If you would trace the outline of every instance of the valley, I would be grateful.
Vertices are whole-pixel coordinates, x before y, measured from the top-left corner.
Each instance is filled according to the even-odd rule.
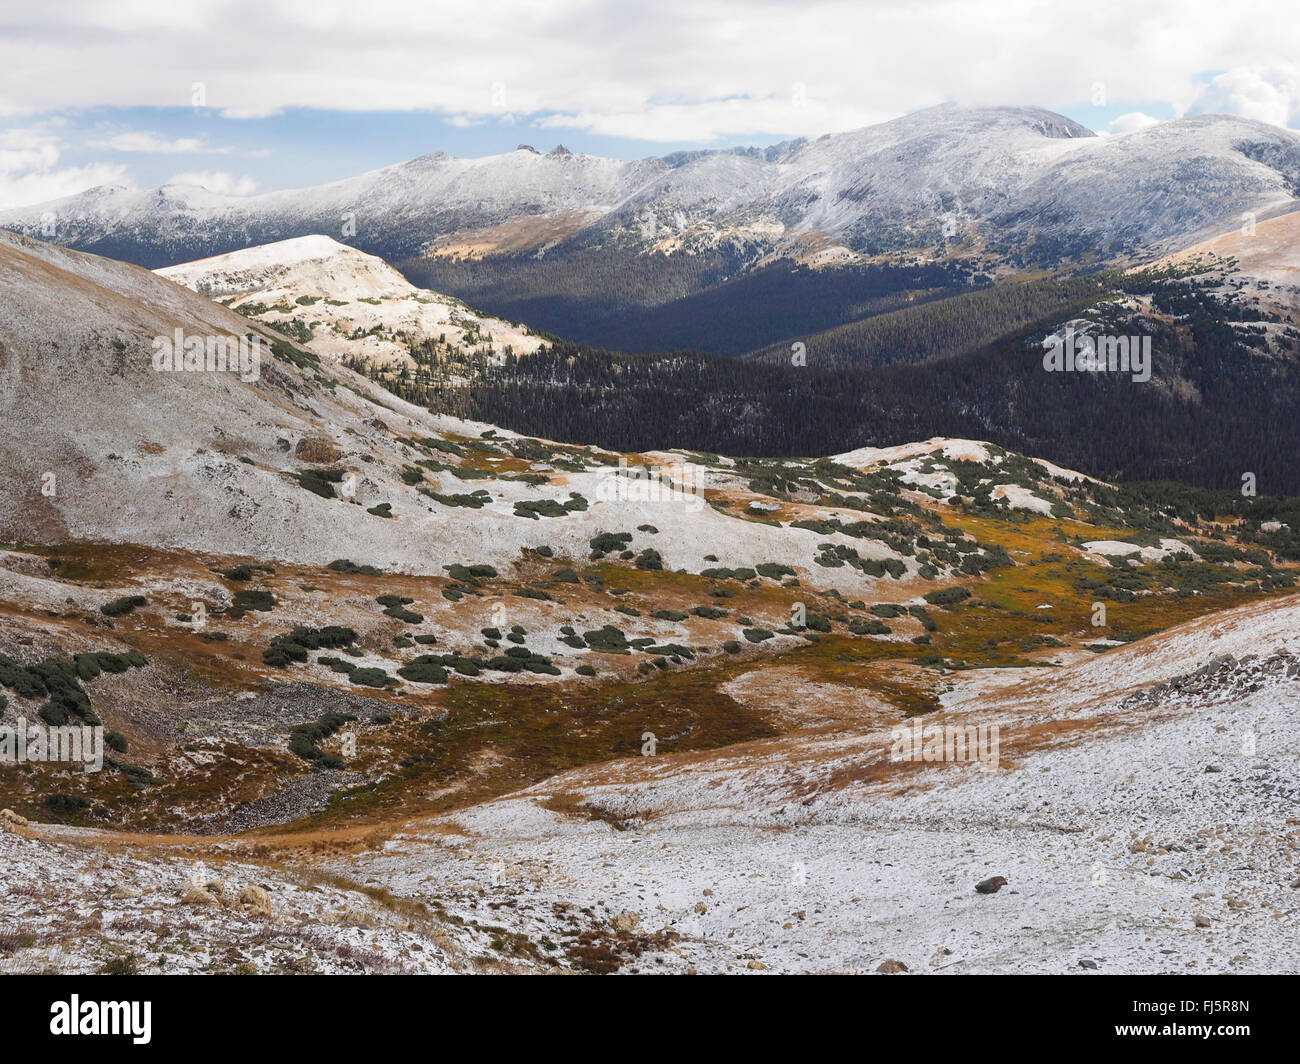
[[[809,972],[1268,972],[1293,969],[1299,837],[1294,716],[1300,695],[1300,487],[1296,447],[1295,134],[1218,115],[1112,139],[1035,108],[942,108],[827,140],[625,162],[529,149],[480,161],[431,156],[323,189],[242,199],[174,189],[161,198],[95,189],[58,208],[61,240],[37,239],[32,222],[0,216],[0,722],[103,732],[102,766],[29,758],[0,771],[0,972],[420,973]],[[1047,373],[1043,353],[1065,335],[1150,341],[1151,380],[1121,373]],[[1210,153],[1199,180],[1140,212],[1116,184],[1106,218],[1088,213],[1098,173],[1178,170],[1192,152]],[[237,341],[260,356],[234,373],[183,358],[159,373],[156,339],[177,336]],[[379,225],[353,246],[322,221],[365,195]],[[1250,233],[1229,228],[1244,205],[1259,209]]]

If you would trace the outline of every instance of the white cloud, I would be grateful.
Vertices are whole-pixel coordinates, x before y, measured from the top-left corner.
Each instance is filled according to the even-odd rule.
[[[1108,129],[1112,132],[1119,134],[1135,132],[1159,124],[1160,120],[1144,113],[1135,111],[1119,115],[1108,124]]]
[[[73,194],[97,185],[130,184],[127,169],[122,165],[99,163],[70,167],[59,167],[63,147],[53,134],[38,128],[0,129],[0,209],[26,206]]]
[[[1300,118],[1300,68],[1291,63],[1266,67],[1256,66],[1231,69],[1215,77],[1195,104],[1199,110],[1222,111],[1281,126],[1294,125]]]
[[[190,107],[196,81],[213,113],[250,118],[300,108],[351,110],[430,110],[469,123],[488,116],[546,117],[598,133],[666,142],[760,135],[811,135],[853,128],[947,100],[1069,108],[1088,102],[1100,82],[1108,100],[1153,101],[1182,114],[1203,96],[1218,107],[1273,121],[1294,118],[1294,90],[1275,75],[1300,55],[1300,25],[1288,0],[1147,0],[1136,10],[1129,0],[979,0],[914,0],[906,6],[866,0],[662,0],[643,6],[611,0],[485,0],[459,5],[397,0],[367,0],[363,13],[346,0],[215,0],[191,6],[135,0],[71,0],[0,17],[0,113],[47,113],[84,107]],[[1228,71],[1206,95],[1205,71]]]
[[[241,196],[251,196],[257,189],[257,182],[249,176],[238,176],[222,171],[189,171],[174,175],[167,184],[190,185],[200,186],[210,191],[226,195]]]
[[[196,138],[179,138],[170,140],[147,131],[130,131],[116,134],[110,137],[89,140],[86,146],[97,149],[113,151],[170,154],[193,153],[208,151],[220,151],[224,149],[206,149],[202,141]]]

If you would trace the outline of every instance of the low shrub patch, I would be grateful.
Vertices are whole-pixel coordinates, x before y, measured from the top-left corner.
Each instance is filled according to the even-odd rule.
[[[332,768],[342,767],[343,761],[335,755],[328,755],[318,746],[319,742],[331,736],[345,724],[357,719],[354,715],[331,712],[323,715],[315,721],[295,726],[290,731],[289,750],[301,758]]]
[[[250,611],[270,612],[275,608],[276,601],[272,593],[263,589],[241,589],[234,594],[232,604],[232,612],[237,611],[241,612]]]
[[[105,615],[111,617],[123,616],[129,614],[135,609],[147,605],[147,600],[143,596],[134,595],[130,596],[123,596],[101,606],[100,611]]]

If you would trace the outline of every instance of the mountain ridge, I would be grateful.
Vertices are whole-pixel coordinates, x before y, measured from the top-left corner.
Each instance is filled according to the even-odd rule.
[[[749,256],[799,255],[828,242],[857,257],[975,242],[1004,256],[1060,263],[1077,254],[1113,256],[1195,236],[1223,224],[1234,212],[1274,210],[1293,200],[1300,185],[1300,134],[1232,116],[1200,114],[1105,138],[1064,117],[1035,107],[968,108],[948,103],[855,131],[757,149],[718,149],[623,161],[576,153],[540,153],[526,148],[470,160],[435,152],[323,185],[236,198],[181,184],[140,191],[105,185],[59,200],[0,212],[0,227],[158,267],[315,232],[344,234],[357,247],[389,259],[432,254],[493,254],[524,223],[553,222],[530,236],[523,247],[541,253],[572,241],[671,253],[735,245]],[[467,248],[459,235],[495,232],[485,247]]]

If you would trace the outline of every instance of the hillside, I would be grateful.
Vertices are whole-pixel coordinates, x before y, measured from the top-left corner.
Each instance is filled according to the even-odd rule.
[[[331,363],[346,360],[355,366],[414,367],[422,345],[492,357],[496,351],[531,354],[542,342],[525,327],[474,313],[459,300],[415,287],[383,261],[320,234],[242,250],[158,270],[159,274],[283,332]]]
[[[1293,601],[1300,560],[1297,500],[1160,485],[1118,486],[976,439],[941,437],[814,458],[754,459],[685,450],[624,452],[560,443],[426,411],[249,318],[143,269],[8,235],[0,239],[5,418],[0,522],[0,721],[103,726],[103,767],[25,761],[0,775],[0,846],[19,899],[60,895],[39,939],[4,939],[0,969],[93,968],[133,955],[167,953],[178,913],[198,947],[173,960],[177,970],[614,970],[642,963],[706,970],[846,970],[883,948],[890,926],[853,914],[866,886],[829,870],[827,854],[860,866],[882,832],[914,849],[931,878],[913,889],[919,905],[976,871],[903,795],[885,812],[875,788],[902,783],[876,753],[884,729],[923,718],[999,722],[1007,731],[1006,784],[967,782],[933,809],[966,809],[954,822],[983,849],[984,868],[1043,884],[1033,903],[1066,914],[1073,883],[1035,845],[1042,817],[1007,819],[1006,802],[1040,800],[1035,766],[1055,770],[1094,830],[1073,849],[1136,876],[1113,830],[1147,802],[1134,791],[1111,814],[1086,804],[1096,748],[1122,767],[1132,716],[1181,738],[1219,718],[1186,716],[1184,694],[1221,690],[1194,678],[1128,703],[1132,687],[1190,671],[1204,653],[1282,642],[1287,654],[1232,667],[1220,689],[1274,741],[1291,702]],[[1261,915],[1230,936],[1246,967],[1278,964],[1263,929],[1278,900],[1276,817],[1255,785],[1202,802],[1195,831],[1233,822],[1232,853],[1255,845],[1270,871],[1245,884],[1224,881],[1229,850],[1187,872]],[[260,337],[268,351],[254,373],[154,368],[154,339],[187,335]],[[212,282],[285,284],[304,263],[360,285],[357,262],[299,245],[201,271]],[[613,852],[627,875],[634,838],[676,848],[641,886],[601,886],[615,912],[590,900],[592,861]],[[949,942],[974,970],[1055,970],[1031,935],[1003,954]],[[787,906],[759,883],[762,860],[811,869],[822,902]],[[1196,751],[1161,768],[1150,787],[1184,786],[1201,761]],[[511,913],[478,914],[482,873],[501,888]],[[816,919],[832,917],[854,931],[829,949]],[[1128,942],[1117,967],[1163,963]],[[1116,920],[1158,921],[1146,904],[1114,908]],[[545,889],[515,892],[523,869],[546,877]],[[798,853],[760,842],[774,827]],[[1177,955],[1191,951],[1195,928],[1174,937]],[[112,913],[87,934],[84,913]]]
[[[0,899],[0,917],[55,899],[0,954],[0,971],[93,970],[158,958],[168,972],[601,972],[1272,973],[1294,971],[1294,861],[1300,830],[1287,802],[1296,791],[1294,720],[1300,664],[1295,596],[1189,622],[1142,642],[1044,674],[1043,668],[956,674],[929,724],[1000,726],[1000,760],[996,768],[890,761],[894,715],[850,670],[812,672],[797,663],[741,669],[725,688],[742,703],[767,706],[777,690],[789,731],[713,754],[679,753],[667,742],[655,753],[569,771],[528,788],[437,816],[334,834],[321,831],[215,839],[130,836],[0,818],[0,847],[10,888]],[[972,885],[997,874],[1010,882],[993,896],[977,895]]]

